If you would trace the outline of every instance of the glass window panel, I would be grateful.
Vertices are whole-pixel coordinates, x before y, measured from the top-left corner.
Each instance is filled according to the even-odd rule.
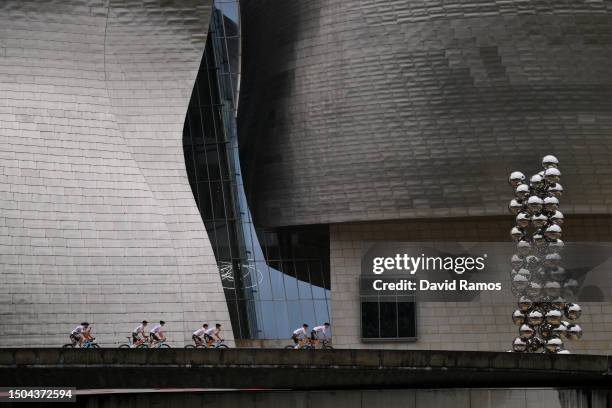
[[[297,281],[295,278],[283,273],[285,292],[286,299],[291,300],[298,300],[299,298]]]
[[[277,332],[276,321],[278,320],[275,316],[275,302],[269,301],[263,301],[258,303],[262,304],[261,305],[261,310],[257,310],[262,318],[263,324],[259,325],[260,334],[265,338],[270,338],[267,334],[272,334]]]
[[[313,297],[312,293],[311,286],[309,283],[302,281],[297,281],[298,286],[299,298],[302,299],[312,299]]]
[[[379,303],[370,301],[370,302],[361,302],[362,334],[363,338],[380,338],[379,329]]]
[[[285,338],[290,337],[292,330],[292,326],[289,325],[289,318],[287,306],[285,302],[276,301],[274,304],[274,313],[273,318],[276,322],[276,333],[270,333],[268,338]]]
[[[296,301],[287,301],[288,319],[291,330],[292,331],[301,326],[304,322],[302,316],[301,307],[300,302]]]
[[[329,313],[328,304],[326,301],[322,300],[316,300],[314,301],[315,313],[315,318],[319,325],[320,324],[326,322],[330,322],[330,318]]]
[[[260,300],[272,300],[274,299],[272,291],[272,287],[270,279],[270,267],[264,262],[256,262],[256,266],[258,278],[258,283],[257,288]]]
[[[315,325],[321,324],[316,320],[315,314],[314,305],[312,301],[301,301],[302,312],[302,316],[303,322],[309,324],[311,330]]]
[[[396,302],[381,302],[379,308],[380,306],[380,334],[382,338],[396,338],[398,333],[397,328],[397,306]]]
[[[273,297],[276,300],[286,300],[283,278],[284,274],[273,266],[279,266],[279,262],[272,262],[271,264],[272,268],[269,270],[270,274],[270,278]]]
[[[400,302],[397,304],[398,308],[398,337],[416,337],[416,306],[414,302]]]

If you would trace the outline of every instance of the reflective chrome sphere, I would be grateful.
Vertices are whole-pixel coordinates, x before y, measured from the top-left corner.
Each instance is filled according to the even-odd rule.
[[[525,261],[528,269],[532,270],[537,268],[540,263],[540,259],[536,256],[534,255],[530,255],[525,258]]]
[[[561,255],[557,253],[550,253],[545,256],[544,261],[544,265],[549,268],[554,268],[558,267],[561,263],[562,259]]]
[[[526,178],[524,174],[520,171],[516,171],[511,173],[508,180],[510,185],[515,188],[519,185],[525,182]]]
[[[559,311],[564,312],[566,304],[565,299],[559,296],[551,299],[551,307]]]
[[[530,187],[536,190],[539,190],[543,188],[545,183],[543,177],[539,174],[535,174],[537,175],[533,175],[530,179]]]
[[[579,340],[582,336],[583,332],[581,327],[577,324],[570,324],[567,328],[566,333],[566,337],[571,340]]]
[[[516,187],[515,194],[516,198],[522,201],[523,200],[527,200],[530,195],[530,189],[528,185],[526,184],[521,184]]]
[[[535,227],[537,228],[541,228],[545,226],[548,222],[548,217],[547,217],[543,214],[537,214],[532,216],[531,220]]]
[[[523,238],[524,234],[524,232],[520,229],[516,227],[513,227],[510,233],[511,236],[513,241],[518,242]]]
[[[532,353],[537,353],[541,351],[542,349],[542,342],[539,338],[535,337],[533,337],[527,341],[527,350]]]
[[[527,203],[527,208],[531,214],[539,213],[543,209],[544,200],[536,196],[532,196],[528,198]]]
[[[568,303],[565,309],[565,315],[568,319],[572,320],[576,320],[579,319],[582,313],[581,307],[577,304],[573,303]]]
[[[548,243],[548,248],[547,252],[552,253],[560,253],[564,248],[564,242],[560,239],[555,239]]]
[[[561,238],[562,234],[562,228],[557,225],[553,224],[546,228],[545,232],[545,236],[550,239],[552,240],[556,240]]]
[[[527,324],[524,324],[520,326],[519,331],[519,337],[525,340],[531,339],[535,335],[535,331],[534,328]]]
[[[550,218],[550,221],[555,224],[559,226],[562,226],[564,222],[564,216],[560,211],[556,211]]]
[[[540,249],[544,248],[547,244],[546,239],[545,241],[544,235],[539,233],[535,233],[532,237],[533,242],[536,247],[536,248]]]
[[[533,301],[529,298],[525,296],[521,296],[519,299],[518,303],[518,307],[519,311],[524,312],[522,313],[527,312],[531,309],[533,305]]]
[[[512,315],[512,320],[515,325],[520,326],[524,324],[526,319],[525,315],[518,309],[514,311]]]
[[[558,198],[554,197],[546,197],[543,201],[543,205],[545,210],[553,213],[557,211],[559,206],[559,202]]]
[[[529,282],[528,278],[521,274],[518,274],[513,277],[512,282],[512,286],[518,290],[518,291],[522,291],[526,289],[529,283]]]
[[[528,269],[524,268],[520,268],[517,272],[517,274],[522,275],[528,280],[530,280],[531,276],[531,272]]]
[[[561,173],[557,168],[547,168],[544,173],[544,177],[547,183],[551,184],[555,184],[559,182],[560,181]]]
[[[548,311],[545,316],[546,323],[555,326],[559,325],[561,321],[562,315],[561,311],[554,309]]]
[[[534,326],[538,326],[543,323],[544,317],[542,313],[538,310],[533,310],[527,314],[527,323],[530,325]]]
[[[562,338],[566,336],[567,327],[563,324],[556,325],[558,326],[553,327],[553,334],[558,337]]]
[[[522,266],[525,261],[524,258],[520,257],[518,254],[514,254],[511,258],[511,264],[514,269],[518,269]]]
[[[563,341],[559,338],[558,337],[554,337],[552,338],[551,338],[545,342],[545,347],[546,351],[551,353],[555,353],[561,349],[562,349],[563,345]]]
[[[557,183],[550,185],[547,190],[547,192],[549,196],[553,196],[557,198],[561,198],[563,194],[563,188],[561,184]]]
[[[547,155],[543,157],[542,162],[542,166],[544,169],[553,168],[557,168],[559,165],[559,161],[555,156],[551,155]]]
[[[524,352],[527,348],[527,342],[519,337],[517,337],[513,342],[512,346],[512,350],[515,352]]]
[[[553,332],[553,326],[545,323],[545,324],[540,325],[538,329],[539,334],[542,339],[546,340],[551,338],[554,337]]]
[[[555,298],[561,295],[561,286],[559,282],[551,281],[549,281],[544,284],[543,291],[546,295]]]
[[[538,299],[540,295],[542,290],[541,285],[536,282],[530,282],[529,285],[526,290],[527,295],[533,299]]]
[[[512,200],[511,200],[508,207],[510,212],[515,215],[519,213],[523,208],[523,204],[518,201],[519,200],[514,199]]]
[[[530,218],[528,214],[522,212],[516,215],[516,223],[519,228],[523,229],[528,227],[530,222]]]
[[[531,245],[529,242],[525,241],[519,241],[517,244],[517,250],[518,254],[522,256],[526,256],[530,253],[531,249]]]

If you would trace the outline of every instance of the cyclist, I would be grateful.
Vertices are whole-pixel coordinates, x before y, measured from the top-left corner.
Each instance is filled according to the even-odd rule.
[[[328,340],[327,331],[330,327],[330,325],[327,321],[323,325],[317,326],[312,329],[311,334],[311,340],[314,344],[318,344],[320,340]]]
[[[73,330],[69,336],[73,346],[77,344],[81,347],[84,340],[94,340],[91,336],[90,330],[91,330],[90,326],[88,322],[83,322]]]
[[[143,320],[142,323],[135,328],[132,333],[132,343],[135,347],[136,346],[143,343],[146,339],[145,331],[144,331],[148,323],[146,320]]]
[[[166,338],[163,329],[164,324],[165,326],[165,322],[162,320],[150,330],[149,335],[150,333],[150,345],[152,345],[156,342],[165,342]]]
[[[308,338],[308,324],[304,323],[302,326],[294,331],[293,332],[291,337],[295,344],[295,348],[298,349],[303,342]]]
[[[221,328],[221,324],[217,323],[216,323],[214,328],[210,328],[205,331],[206,340],[209,346],[215,341],[222,342],[223,342],[223,338],[222,340],[220,336]]]
[[[208,340],[208,334],[207,336],[206,332],[208,329],[208,324],[204,323],[202,327],[193,332],[192,337],[196,345],[196,346],[203,345],[205,341],[203,338],[205,338],[207,342]]]

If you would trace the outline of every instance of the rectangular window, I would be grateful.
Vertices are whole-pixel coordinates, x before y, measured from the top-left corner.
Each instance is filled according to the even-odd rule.
[[[363,341],[390,341],[395,340],[402,341],[415,341],[417,337],[416,322],[416,305],[413,300],[405,298],[383,297],[362,296],[361,301],[361,336]]]

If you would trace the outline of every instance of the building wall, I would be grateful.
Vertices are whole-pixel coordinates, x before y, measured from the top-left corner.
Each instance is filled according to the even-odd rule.
[[[293,2],[282,0],[243,0],[243,72],[239,116],[242,161],[255,222],[270,226],[392,219],[450,217],[505,214],[506,178],[510,171],[536,172],[543,154],[556,154],[562,162],[563,182],[571,186],[563,202],[565,213],[612,213],[612,171],[610,134],[612,130],[612,7],[601,1],[459,1],[324,0]]]
[[[330,225],[330,241],[333,345],[338,348],[364,348],[377,347],[398,349],[505,351],[511,348],[512,341],[517,335],[517,327],[512,324],[511,315],[516,307],[515,303],[502,304],[498,301],[484,298],[479,302],[464,303],[456,302],[417,302],[417,329],[418,339],[415,343],[405,342],[362,343],[360,339],[360,314],[359,279],[361,272],[362,245],[364,241],[431,241],[508,242],[508,231],[513,226],[511,217],[475,217],[470,219],[426,220],[340,224]],[[576,353],[609,354],[612,349],[612,303],[582,303],[583,313],[579,322],[585,333],[580,341],[565,341],[566,348]],[[571,241],[612,241],[612,216],[576,216],[567,219],[563,228],[565,237],[571,237]],[[504,299],[514,299],[510,293],[504,293]]]
[[[204,47],[212,1],[140,1],[104,0],[29,2],[10,0],[0,2],[0,315],[0,346],[56,346],[66,342],[68,333],[81,320],[92,322],[99,344],[110,346],[122,342],[139,320],[166,320],[170,341],[180,346],[204,320],[223,323],[231,340],[231,328],[216,263],[186,177],[182,146],[182,133],[187,107]]]

